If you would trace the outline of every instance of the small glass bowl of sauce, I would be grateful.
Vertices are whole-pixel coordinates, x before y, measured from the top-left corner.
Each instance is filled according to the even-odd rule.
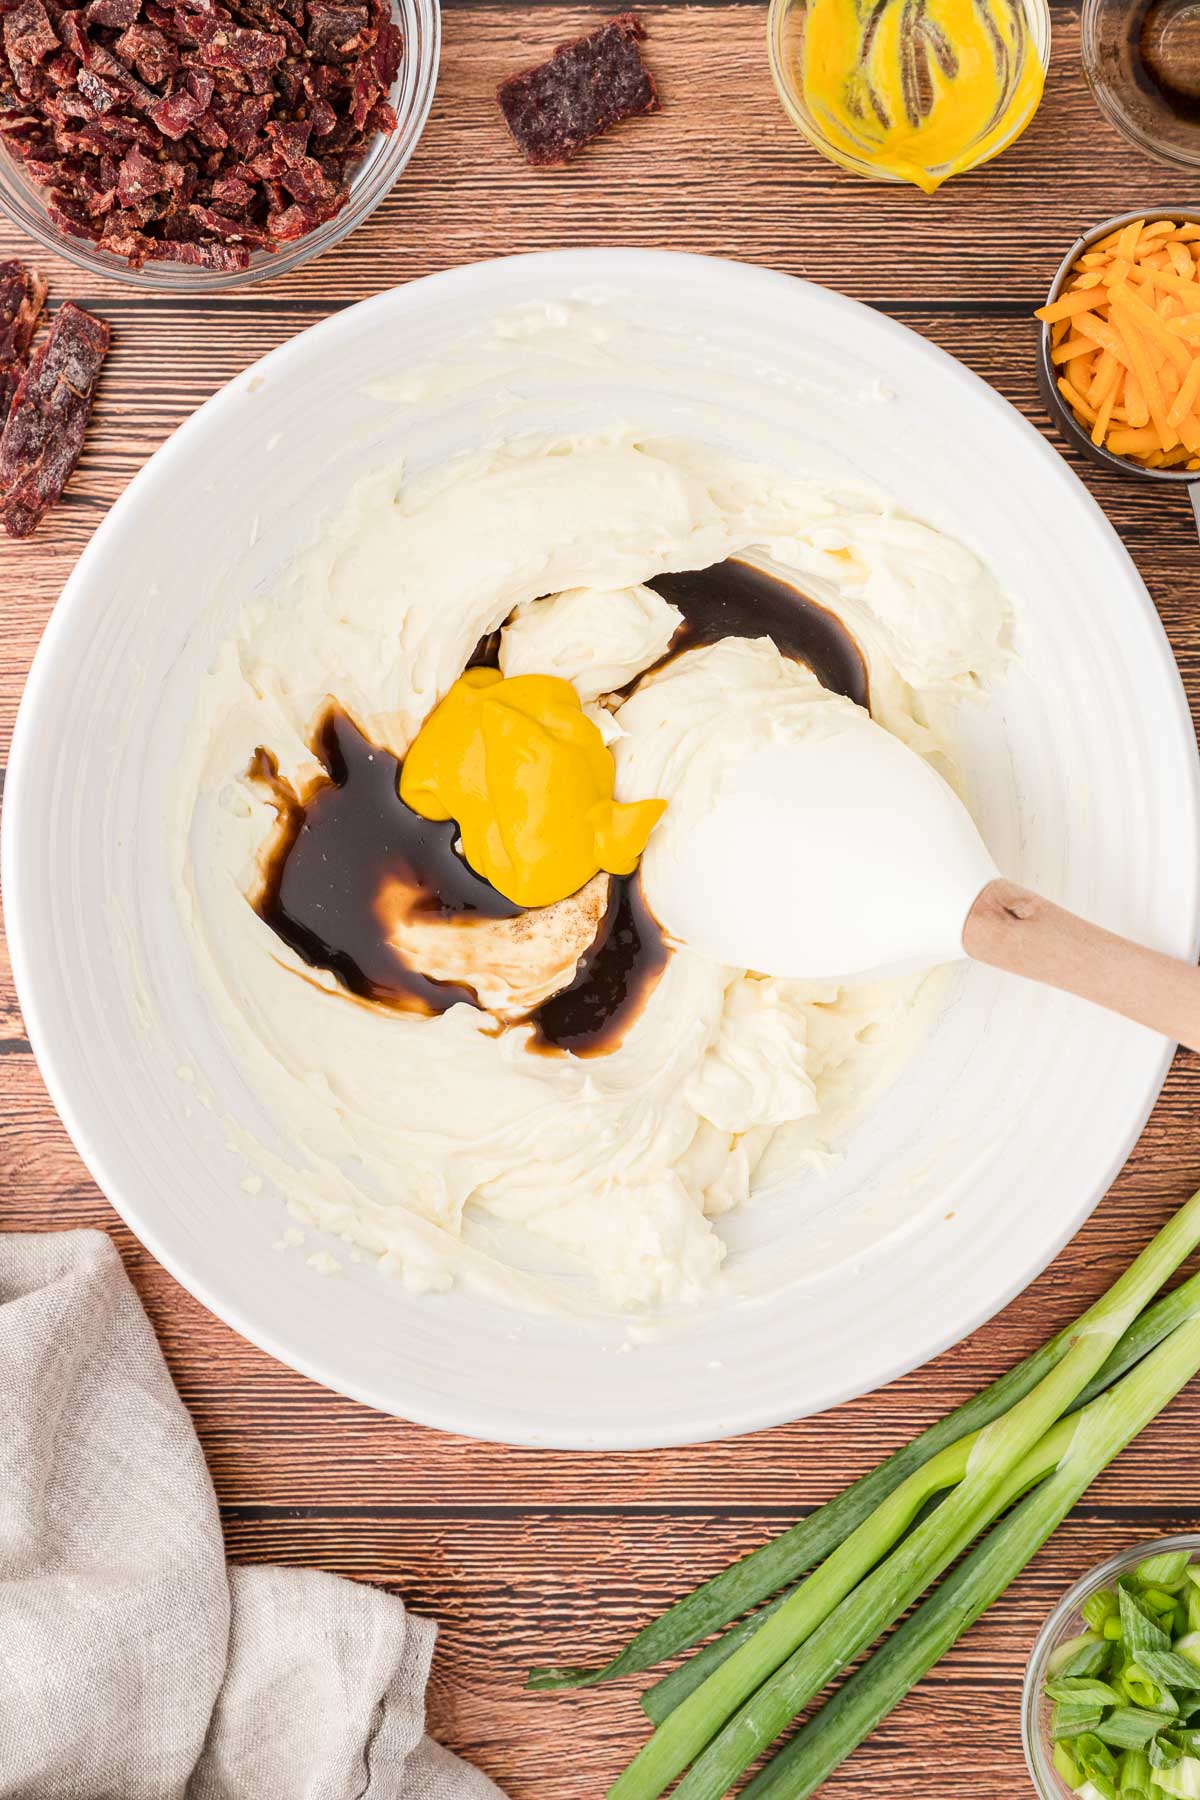
[[[770,0],[768,44],[772,77],[786,113],[803,136],[830,161],[869,180],[911,184],[930,194],[951,177],[969,171],[997,156],[1021,134],[1040,105],[1050,53],[1051,28],[1048,0],[895,0],[880,0],[866,9],[853,0]]]
[[[1200,167],[1200,0],[1084,0],[1081,20],[1082,62],[1095,98],[1106,118],[1131,141],[1159,160],[1188,167]]]

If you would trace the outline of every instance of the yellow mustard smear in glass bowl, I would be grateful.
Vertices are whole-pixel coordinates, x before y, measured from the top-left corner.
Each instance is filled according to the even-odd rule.
[[[833,162],[868,177],[912,184],[931,194],[948,179],[990,160],[1020,136],[1041,103],[1051,32],[1047,0],[772,0],[769,26],[772,72],[787,112],[806,137]]]

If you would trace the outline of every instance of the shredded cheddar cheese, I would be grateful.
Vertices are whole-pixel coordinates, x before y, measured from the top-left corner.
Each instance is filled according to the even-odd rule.
[[[1115,231],[1078,257],[1058,298],[1035,313],[1050,331],[1050,353],[1058,388],[1078,422],[1096,445],[1150,468],[1179,467],[1200,472],[1200,224],[1141,219]]]

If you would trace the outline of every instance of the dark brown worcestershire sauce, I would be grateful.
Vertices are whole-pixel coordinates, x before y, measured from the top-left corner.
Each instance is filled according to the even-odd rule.
[[[787,582],[739,560],[729,560],[704,570],[654,576],[647,584],[684,615],[663,661],[689,650],[729,637],[770,638],[782,655],[807,664],[825,687],[865,707],[868,703],[868,680],[865,660],[852,635],[836,616]]]
[[[388,940],[382,903],[390,886],[400,884],[412,897],[412,909],[431,915],[480,914],[495,918],[516,917],[521,910],[470,869],[452,847],[459,833],[454,822],[429,822],[406,805],[398,794],[400,760],[369,741],[342,710],[330,705],[319,724],[312,747],[325,771],[301,797],[280,779],[274,758],[260,748],[251,767],[251,776],[270,789],[279,824],[267,854],[256,910],[286,944],[311,966],[331,970],[354,995],[407,1010],[437,1013],[458,1002],[476,1003],[469,989],[429,979],[408,967]]]
[[[636,874],[612,880],[609,906],[596,939],[581,959],[573,982],[541,1004],[533,1018],[537,1029],[531,1048],[567,1050],[580,1055],[598,1054],[615,1047],[653,989],[669,955],[663,932],[647,906]]]
[[[522,911],[472,870],[454,849],[459,833],[455,822],[430,822],[409,808],[399,795],[400,759],[371,742],[343,710],[331,702],[318,724],[312,747],[324,771],[300,794],[280,778],[276,761],[265,748],[258,751],[248,773],[270,793],[279,824],[264,854],[256,911],[284,942],[310,967],[331,971],[354,996],[404,1012],[436,1015],[459,1003],[479,1007],[471,988],[425,976],[405,962],[388,933],[389,897],[399,889],[408,912],[429,917],[515,919]],[[650,584],[684,614],[663,662],[686,650],[730,636],[771,637],[781,653],[809,664],[824,685],[866,705],[867,677],[862,656],[850,635],[831,614],[786,583],[732,560],[705,571],[657,577]],[[612,879],[608,910],[571,983],[530,1014],[532,1051],[600,1055],[614,1048],[641,1011],[670,954],[661,929],[645,903],[637,874]],[[469,666],[496,666],[499,634],[493,633],[476,647]]]
[[[266,855],[256,910],[277,936],[310,966],[331,971],[353,995],[400,1011],[436,1015],[459,1003],[479,1007],[470,987],[429,978],[407,964],[388,937],[387,894],[399,886],[409,912],[444,918],[472,914],[499,919],[515,918],[523,911],[469,868],[453,847],[459,833],[455,822],[429,822],[407,806],[398,793],[401,761],[369,740],[345,713],[331,705],[320,721],[312,746],[325,772],[300,796],[280,778],[274,757],[260,748],[250,768],[251,778],[269,790],[279,821]],[[531,1016],[534,1050],[600,1054],[614,1047],[640,1007],[666,961],[667,948],[633,877],[614,879],[606,915],[571,984],[542,1004]]]

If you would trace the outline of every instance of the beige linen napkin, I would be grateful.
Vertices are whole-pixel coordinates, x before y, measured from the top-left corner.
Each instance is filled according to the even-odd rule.
[[[499,1789],[424,1735],[424,1697],[435,1629],[382,1591],[316,1571],[226,1567],[216,1499],[191,1422],[173,1386],[148,1321],[106,1236],[89,1230],[48,1234],[0,1233],[0,1795],[29,1800],[499,1800]]]

